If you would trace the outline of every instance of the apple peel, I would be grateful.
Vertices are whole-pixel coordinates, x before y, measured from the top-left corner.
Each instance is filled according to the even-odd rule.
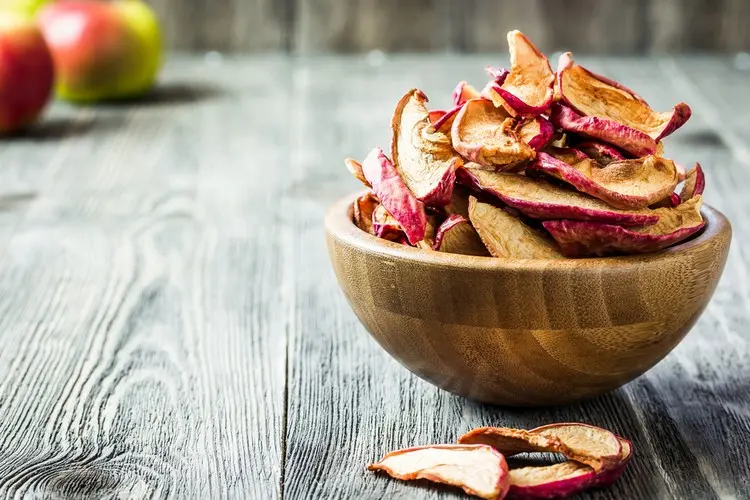
[[[648,253],[663,249],[685,240],[702,229],[705,223],[700,214],[702,197],[698,195],[673,208],[667,207],[651,211],[660,218],[657,224],[645,227],[626,228],[618,225],[585,221],[564,220],[544,221],[543,225],[560,246],[564,254],[569,257],[602,256],[625,253],[625,254]]]
[[[507,36],[510,54],[511,66],[509,73],[502,78],[502,82],[496,82],[490,89],[490,93],[496,106],[502,106],[513,116],[533,117],[544,113],[550,106],[553,101],[555,77],[547,58],[528,38],[519,31],[515,30],[509,32]]]
[[[362,170],[365,178],[371,185],[374,193],[380,201],[382,207],[398,221],[410,243],[415,244],[423,239],[427,221],[424,206],[409,190],[391,161],[385,155],[381,148],[375,148],[368,155],[362,163]]]
[[[487,203],[479,202],[472,196],[469,207],[470,219],[482,241],[492,256],[500,258],[525,259],[558,259],[564,257],[554,242],[543,234],[529,227],[518,218],[508,213],[504,210]]]
[[[685,124],[691,115],[691,110],[687,104],[680,102],[669,112],[655,112],[642,98],[626,87],[587,70],[573,61],[569,52],[560,57],[557,75],[557,82],[562,98],[568,106],[582,115],[611,121],[641,132],[647,135],[655,141],[659,141]]]
[[[467,494],[490,500],[505,498],[510,482],[507,463],[502,455],[489,446],[479,445],[433,445],[399,450],[388,453],[379,462],[368,465],[368,471],[382,471],[395,478],[406,481],[421,479],[462,488]]]
[[[510,206],[530,217],[544,220],[555,219],[571,219],[585,221],[593,221],[632,226],[655,224],[659,219],[658,215],[649,210],[623,210],[614,208],[602,201],[584,194],[559,187],[542,180],[508,173],[486,171],[479,168],[474,168],[472,164],[467,164],[458,173],[458,180],[463,183],[491,194]]]
[[[678,180],[675,164],[670,160],[650,155],[639,159],[616,161],[603,168],[594,160],[588,158],[568,163],[560,160],[546,153],[539,153],[535,161],[526,169],[544,173],[572,185],[579,191],[589,194],[606,202],[613,207],[624,209],[642,209],[668,196],[676,187]]]
[[[458,113],[453,123],[451,131],[453,146],[457,152],[465,158],[478,164],[495,169],[509,170],[516,169],[518,165],[535,157],[535,150],[520,139],[515,131],[515,121],[504,109],[495,107],[492,102],[484,99],[473,99],[466,102]]]

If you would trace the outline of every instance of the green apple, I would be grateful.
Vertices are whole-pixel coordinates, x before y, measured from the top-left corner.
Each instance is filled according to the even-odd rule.
[[[110,2],[94,0],[72,0],[49,4],[39,13],[38,22],[52,52],[57,75],[56,90],[57,96],[67,100],[87,102],[138,97],[146,92],[152,87],[162,63],[162,45],[161,32],[158,20],[151,8],[140,0],[117,0]]]
[[[39,115],[50,97],[54,78],[54,69],[51,54],[38,27],[23,15],[0,11],[0,134],[19,130],[35,120]]]

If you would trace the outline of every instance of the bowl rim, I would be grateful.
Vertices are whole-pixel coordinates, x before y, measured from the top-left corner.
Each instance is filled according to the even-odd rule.
[[[684,257],[707,245],[727,231],[731,240],[731,224],[724,214],[709,205],[703,204],[701,212],[706,222],[705,227],[690,239],[677,245],[652,253],[618,256],[556,259],[520,259],[473,256],[432,251],[403,245],[371,235],[357,227],[353,221],[353,200],[369,191],[364,190],[344,196],[330,206],[325,217],[325,228],[328,235],[368,253],[434,266],[482,269],[579,269],[608,267],[639,266],[647,264],[658,264],[677,258]]]

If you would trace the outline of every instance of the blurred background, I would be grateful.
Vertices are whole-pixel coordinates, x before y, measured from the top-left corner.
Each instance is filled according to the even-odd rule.
[[[302,54],[364,52],[374,50],[389,52],[507,52],[505,33],[513,28],[523,31],[544,51],[571,50],[580,54],[607,54],[630,55],[697,52],[750,52],[750,1],[746,0],[149,0],[163,22],[168,49],[234,52],[281,51]]]

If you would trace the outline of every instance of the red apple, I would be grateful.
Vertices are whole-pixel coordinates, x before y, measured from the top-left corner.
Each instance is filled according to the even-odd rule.
[[[50,96],[54,78],[54,68],[50,52],[40,31],[32,22],[16,14],[0,13],[0,133],[12,132],[22,128],[34,120],[39,115]]]
[[[159,23],[151,8],[140,0],[116,0],[109,2],[96,0],[70,0],[51,3],[41,11],[38,20],[53,55],[57,76],[56,92],[59,97],[75,101],[94,101],[135,97],[145,93],[153,84],[161,64],[162,47]]]

